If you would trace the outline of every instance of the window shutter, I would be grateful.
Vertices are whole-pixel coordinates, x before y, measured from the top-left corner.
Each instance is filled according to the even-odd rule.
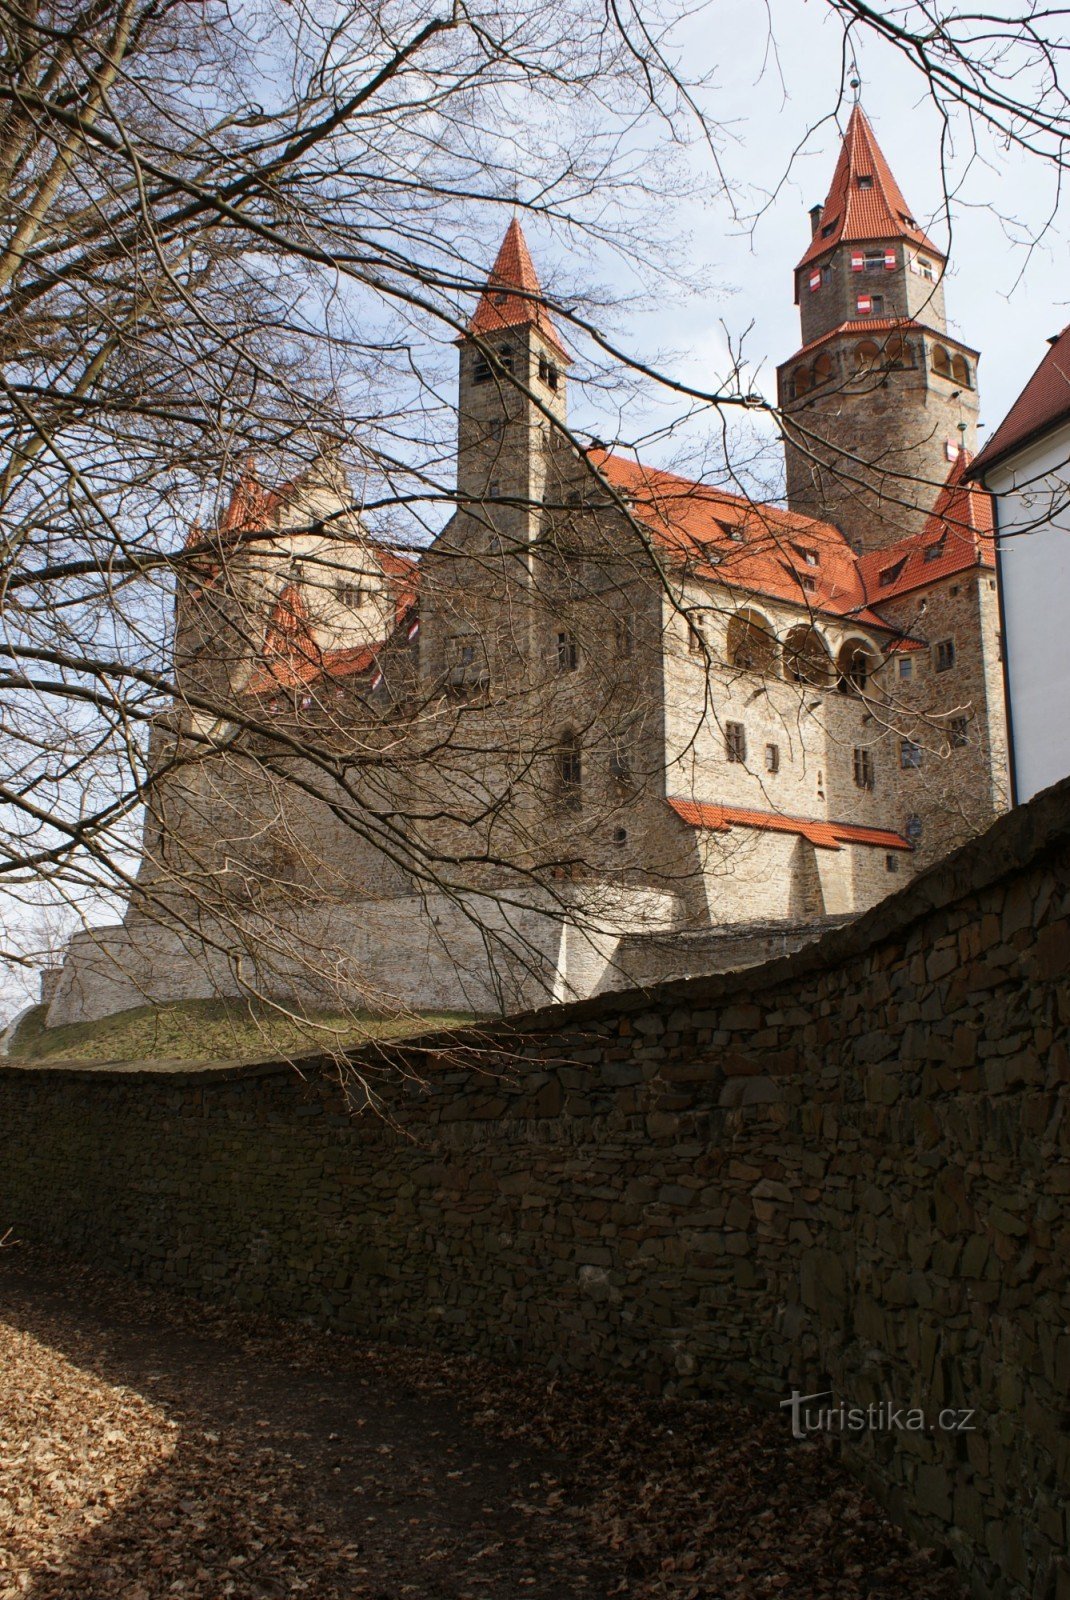
[[[864,256],[862,252],[852,252],[851,259],[851,270],[855,272],[860,272],[864,270]]]
[[[859,315],[870,315],[872,308],[872,301],[870,295],[859,295],[857,299],[857,311]]]
[[[885,251],[884,260],[884,265],[886,270],[894,270],[896,266],[896,256],[894,250],[890,249]]]
[[[810,274],[809,283],[809,288],[812,293],[820,288],[822,277],[821,271],[818,270]]]

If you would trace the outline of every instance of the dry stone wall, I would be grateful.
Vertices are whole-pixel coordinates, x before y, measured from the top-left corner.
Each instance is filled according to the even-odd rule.
[[[0,1070],[0,1115],[5,1132],[0,1218],[22,1236],[44,1238],[156,1281],[370,1334],[584,1369],[687,1395],[731,1390],[779,1404],[791,1391],[832,1391],[831,1405],[919,1408],[924,1430],[883,1427],[848,1436],[847,1454],[897,1517],[960,1561],[978,1595],[1067,1600],[1070,1377],[1070,1050],[1070,782],[1044,795],[859,921],[765,967],[619,994],[534,1014],[484,1033],[430,1038],[350,1060],[349,1094],[362,1079],[382,1087],[385,1115],[354,1116],[332,1063],[190,1066],[26,1067]],[[964,1428],[935,1425],[950,1408]]]

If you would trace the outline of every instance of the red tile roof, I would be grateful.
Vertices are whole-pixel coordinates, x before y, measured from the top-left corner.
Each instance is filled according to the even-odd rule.
[[[468,334],[486,335],[510,327],[533,325],[552,343],[564,361],[571,360],[558,335],[543,297],[540,283],[519,221],[514,217],[508,228],[474,315],[468,326]]]
[[[593,448],[587,453],[592,464],[627,499],[633,516],[648,529],[656,542],[700,575],[752,594],[762,594],[841,618],[848,617],[881,629],[890,626],[869,608],[855,553],[843,535],[832,525],[735,495]]]
[[[971,465],[970,476],[978,479],[999,460],[1009,455],[1070,416],[1070,325],[1053,342],[1007,415]]]
[[[720,804],[692,801],[670,796],[668,804],[684,822],[693,827],[715,831],[728,831],[733,825],[765,830],[790,833],[806,838],[817,847],[836,850],[844,844],[863,844],[891,850],[910,850],[911,846],[903,836],[893,831],[818,819],[811,819]]]
[[[844,241],[881,241],[900,237],[941,257],[913,217],[861,107],[856,105],[851,114],[832,182],[816,231],[798,266],[802,268]],[[873,179],[865,189],[858,184],[859,177]]]
[[[926,324],[911,319],[871,318],[846,321],[803,346],[784,362],[779,364],[781,368],[790,366],[832,340],[844,335],[861,335],[890,332],[894,330],[909,333],[928,332],[937,338],[941,344],[966,353],[976,359],[978,352],[958,339],[943,331],[931,328]]]
[[[991,496],[965,481],[971,458],[967,452],[960,450],[921,533],[857,558],[866,595],[874,606],[956,573],[978,566],[995,568],[994,525]]]

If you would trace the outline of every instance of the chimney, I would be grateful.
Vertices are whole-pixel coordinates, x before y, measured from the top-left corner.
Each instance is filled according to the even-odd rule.
[[[811,232],[812,236],[816,235],[823,210],[823,206],[819,204],[810,208],[809,214],[811,225]]]

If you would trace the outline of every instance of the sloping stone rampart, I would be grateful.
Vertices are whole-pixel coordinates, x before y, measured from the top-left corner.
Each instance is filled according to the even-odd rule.
[[[731,1389],[779,1403],[793,1386],[860,1406],[877,1403],[972,1412],[970,1431],[870,1432],[850,1441],[849,1456],[897,1517],[959,1560],[979,1595],[1067,1600],[1070,1377],[1070,1050],[1070,782],[1042,796],[863,918],[792,955],[759,968],[555,1007],[479,1033],[435,1036],[350,1060],[352,1074],[382,1087],[386,1116],[352,1116],[330,1061],[190,1066],[0,1067],[1,1223],[159,1282],[372,1334],[590,1370],[689,1395]]]

